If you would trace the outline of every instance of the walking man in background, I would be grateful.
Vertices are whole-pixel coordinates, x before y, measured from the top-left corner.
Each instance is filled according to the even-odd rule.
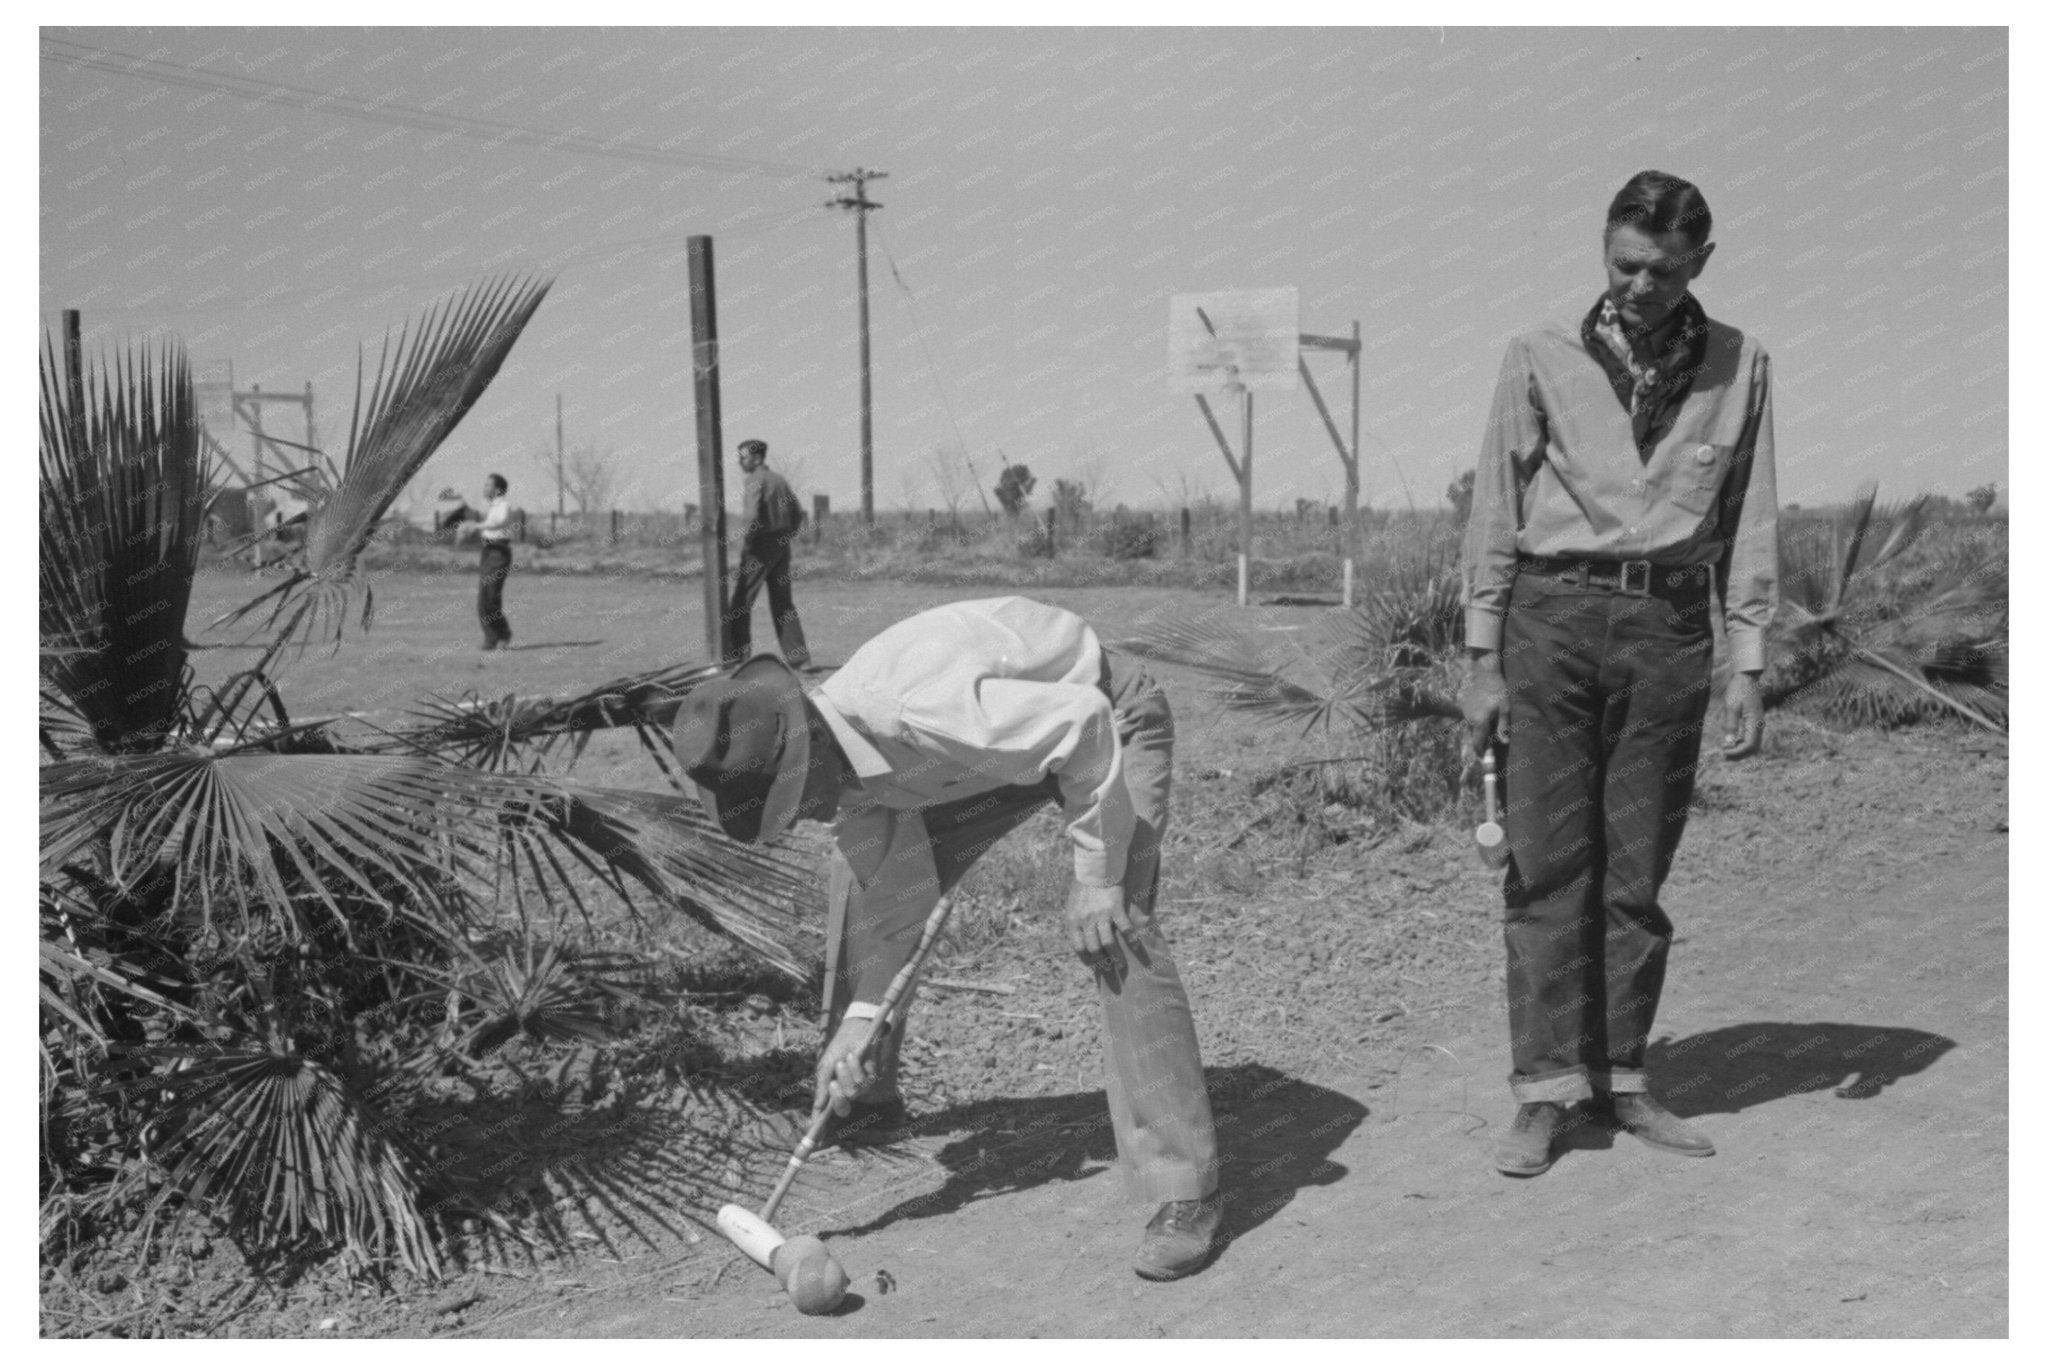
[[[743,499],[746,511],[739,568],[731,589],[727,620],[727,661],[740,661],[751,654],[751,614],[756,598],[765,582],[771,619],[784,658],[793,669],[809,668],[810,658],[792,594],[791,544],[804,522],[804,511],[786,479],[766,466],[767,443],[757,438],[740,442],[737,458],[746,476]]]
[[[1710,699],[1714,609],[1723,612],[1729,665],[1722,755],[1741,760],[1761,747],[1765,631],[1776,602],[1776,499],[1769,358],[1752,337],[1708,317],[1689,290],[1713,254],[1709,208],[1695,185],[1658,171],[1636,174],[1609,204],[1603,236],[1608,286],[1583,317],[1526,332],[1510,342],[1483,442],[1463,550],[1468,666],[1462,701],[1473,758],[1498,739],[1507,749],[1502,781],[1510,859],[1504,887],[1508,998],[1517,1116],[1495,1152],[1502,1173],[1533,1176],[1547,1169],[1572,1105],[1671,1153],[1708,1157],[1712,1142],[1649,1095],[1644,1065],[1674,927],[1657,901],[1684,828]]]
[[[773,838],[797,818],[835,823],[827,927],[826,1044],[816,1071],[817,1103],[834,1107],[837,1141],[878,1140],[906,1123],[896,1075],[904,1031],[899,1014],[865,1066],[856,1062],[892,978],[910,960],[929,912],[989,848],[1046,804],[1058,805],[1073,854],[1065,917],[1069,943],[1095,974],[1102,1013],[1109,1113],[1128,1186],[1157,1208],[1135,1255],[1135,1272],[1155,1281],[1190,1275],[1209,1260],[1221,1215],[1215,1132],[1188,999],[1153,910],[1171,786],[1173,722],[1166,698],[1143,672],[1104,652],[1094,631],[1074,613],[1013,597],[946,604],[896,624],[861,647],[825,685],[807,696],[793,670],[767,653],[689,692],[675,726],[675,751],[713,818],[729,836],[753,843]]]
[[[510,512],[506,497],[509,485],[503,476],[493,473],[488,476],[485,485],[487,508],[479,529],[481,552],[478,585],[478,614],[483,634],[482,648],[487,651],[510,645],[513,635],[503,610],[502,596],[512,561]]]

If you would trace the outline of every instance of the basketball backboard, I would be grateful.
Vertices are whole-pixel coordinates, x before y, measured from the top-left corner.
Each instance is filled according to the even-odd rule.
[[[1169,382],[1175,392],[1197,393],[1248,390],[1293,390],[1299,386],[1298,361],[1300,340],[1298,287],[1172,295],[1169,313]]]

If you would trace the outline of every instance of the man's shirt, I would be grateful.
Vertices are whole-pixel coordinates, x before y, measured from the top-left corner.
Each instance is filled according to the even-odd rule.
[[[747,515],[743,536],[749,539],[768,536],[786,537],[794,535],[800,527],[803,516],[801,506],[786,479],[764,464],[747,474],[742,495]]]
[[[510,541],[509,508],[506,497],[501,495],[490,500],[487,512],[480,526],[480,538],[486,543],[504,544]]]
[[[1094,630],[1072,613],[1018,597],[947,604],[902,621],[864,644],[812,698],[848,758],[862,790],[843,795],[834,836],[864,891],[935,901],[936,883],[920,820],[902,818],[902,813],[1011,786],[1056,782],[1078,882],[1094,887],[1116,886],[1122,879],[1136,817],[1122,777],[1122,756],[1112,705],[1101,685],[1106,665]]]
[[[1643,387],[1586,324],[1558,322],[1515,337],[1508,347],[1480,454],[1462,556],[1468,645],[1497,650],[1518,556],[1620,561],[1641,559],[1670,568],[1714,564],[1734,669],[1753,672],[1764,667],[1764,636],[1777,596],[1776,489],[1769,356],[1751,337],[1701,314],[1705,335],[1683,326],[1684,366]]]

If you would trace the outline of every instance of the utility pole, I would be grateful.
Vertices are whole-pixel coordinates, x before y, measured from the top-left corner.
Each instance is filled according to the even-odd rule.
[[[565,513],[565,472],[563,408],[562,394],[557,394],[557,462],[556,467],[558,500],[557,517]]]
[[[703,605],[707,657],[714,662],[738,663],[728,657],[725,518],[722,460],[722,423],[712,238],[706,234],[688,237],[695,410],[700,502],[703,509],[700,536],[704,568]]]
[[[867,213],[883,206],[866,198],[865,187],[868,180],[888,177],[886,173],[857,167],[854,171],[826,176],[828,183],[854,185],[853,195],[828,202],[827,206],[851,209],[856,216],[861,404],[861,501],[863,522],[871,527],[874,518],[872,428],[868,284],[865,222]]]

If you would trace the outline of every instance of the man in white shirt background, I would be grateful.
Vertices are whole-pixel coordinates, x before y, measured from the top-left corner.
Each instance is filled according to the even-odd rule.
[[[503,476],[494,473],[487,476],[484,491],[488,506],[478,531],[482,546],[478,582],[478,614],[483,633],[483,649],[487,652],[510,644],[513,637],[502,605],[503,589],[511,567],[511,537],[510,512],[506,497],[509,485]]]
[[[1145,1279],[1177,1279],[1207,1264],[1221,1214],[1215,1133],[1188,1000],[1153,908],[1171,785],[1173,719],[1165,697],[1143,672],[1104,652],[1093,630],[1073,613],[1016,597],[942,605],[891,627],[861,647],[831,679],[809,695],[785,662],[765,653],[689,693],[676,720],[675,753],[726,834],[749,843],[770,840],[799,818],[834,823],[826,992],[827,1042],[817,1068],[817,1102],[833,1104],[842,1142],[857,1128],[886,1129],[904,1120],[895,1074],[904,1032],[899,1015],[865,1066],[855,1063],[889,983],[911,956],[928,912],[992,844],[1050,802],[1059,807],[1074,860],[1064,916],[1070,944],[1095,974],[1103,1021],[1107,1101],[1127,1187],[1156,1207],[1133,1264]]]

